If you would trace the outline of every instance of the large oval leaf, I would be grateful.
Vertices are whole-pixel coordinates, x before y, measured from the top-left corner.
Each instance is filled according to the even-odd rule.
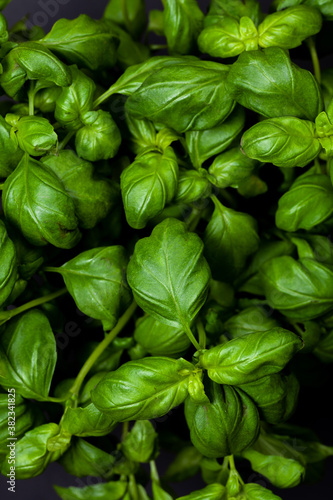
[[[280,167],[304,167],[318,155],[321,149],[321,145],[316,136],[315,127],[314,123],[296,118],[284,116],[286,117],[275,118],[269,119],[258,123],[245,132],[242,138],[241,144],[244,152],[248,157],[264,162],[269,162]]]
[[[169,203],[176,194],[178,179],[178,165],[176,156],[172,148],[168,147],[162,153],[154,151],[148,152],[140,156],[121,173],[121,188],[126,217],[127,221],[131,227],[138,229],[142,229],[150,219],[161,213],[167,203]]]
[[[189,375],[193,369],[193,365],[183,359],[175,360],[164,357],[154,357],[126,363],[116,370],[105,376],[91,393],[93,404],[102,412],[106,413],[116,421],[141,420],[156,418],[167,414],[170,410],[184,401],[188,394]]]
[[[313,75],[308,71],[300,68],[291,62],[289,54],[279,47],[272,47],[261,51],[243,52],[232,66],[227,79],[227,88],[235,100],[244,106],[267,117],[288,116],[293,116],[314,121],[316,117],[322,110],[323,103],[320,89]]]
[[[185,414],[191,435],[191,440],[200,453],[207,457],[216,458],[222,457],[240,452],[252,444],[256,439],[259,432],[259,417],[258,412],[254,404],[248,396],[243,392],[226,385],[222,387],[216,383],[211,383],[210,390],[206,392],[210,399],[210,403],[198,404],[187,398],[185,405]]]
[[[267,331],[249,334],[232,340],[225,344],[219,345],[208,350],[201,355],[200,360],[201,366],[208,370],[208,374],[211,379],[221,384],[238,385],[252,382],[261,378],[281,371],[288,362],[302,346],[302,341],[293,333],[282,328],[277,327]]]
[[[186,225],[175,219],[166,219],[155,227],[150,237],[141,239],[136,245],[134,253],[128,267],[128,280],[138,304],[144,311],[163,323],[187,330],[191,324],[207,298],[210,275],[210,269],[203,255],[203,243],[196,234],[188,232]]]
[[[25,397],[43,401],[47,399],[57,358],[55,339],[48,320],[44,314],[38,310],[34,309],[12,320],[6,324],[6,327],[0,336],[0,384],[7,388],[15,388],[19,394]]]
[[[246,262],[247,257],[258,249],[259,243],[259,237],[257,233],[257,224],[254,218],[245,213],[237,212],[222,205],[216,197],[213,197],[215,208],[212,217],[209,222],[204,235],[205,249],[205,255],[211,267],[214,278],[222,281],[232,281],[242,270]]]
[[[304,229],[308,230],[316,226],[330,217],[333,213],[333,190],[331,181],[327,176],[320,174],[315,174],[311,175],[307,174],[301,176],[294,182],[289,190],[280,198],[276,215],[276,225],[281,229],[293,232],[299,229]]]
[[[147,118],[155,122],[160,123],[181,133],[190,130],[202,130],[216,126],[228,116],[234,107],[234,102],[225,88],[225,82],[229,69],[226,65],[203,61],[192,65],[190,63],[165,67],[147,78],[139,89],[129,97],[126,103],[127,110],[136,118]]]
[[[150,354],[157,356],[177,357],[185,352],[191,344],[185,332],[180,328],[175,328],[169,325],[164,324],[152,317],[147,315],[138,321],[134,332],[134,339]]]
[[[75,214],[74,202],[66,192],[60,181],[55,174],[45,167],[41,163],[25,154],[17,168],[7,179],[4,185],[2,202],[5,215],[9,222],[21,230],[26,239],[35,246],[45,246],[48,242],[59,248],[71,248],[77,244],[80,238],[80,233],[78,229],[78,221]]]
[[[67,289],[74,299],[77,306],[82,312],[91,317],[102,321],[105,330],[109,330],[113,328],[122,312],[129,306],[131,299],[131,293],[127,284],[125,275],[127,263],[127,257],[124,248],[120,246],[93,248],[82,253],[59,268],[48,268],[49,271],[54,271],[59,273],[63,276]]]
[[[298,261],[289,256],[281,256],[273,259],[264,264],[260,272],[265,294],[270,306],[280,311],[287,316],[293,318],[302,320],[310,320],[320,316],[333,308],[333,273],[331,269],[323,264],[309,258],[305,258]]]
[[[0,219],[0,252],[1,256],[0,277],[0,306],[5,303],[5,302],[11,293],[14,286],[17,278],[17,259],[16,250],[13,242],[9,237],[4,223]]]

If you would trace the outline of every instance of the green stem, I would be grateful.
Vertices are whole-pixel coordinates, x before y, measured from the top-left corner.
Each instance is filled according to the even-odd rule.
[[[190,232],[194,232],[201,218],[201,213],[198,209],[194,208],[193,209],[192,211],[186,220],[186,223]]]
[[[203,324],[200,318],[198,318],[197,321],[197,328],[199,335],[199,343],[201,347],[201,349],[205,349],[206,347],[206,340],[207,342],[206,333]]]
[[[198,351],[200,351],[202,349],[200,345],[195,338],[191,330],[187,325],[185,328],[185,332],[191,342]]]
[[[229,456],[228,457],[228,458],[230,470],[236,470],[235,461],[234,462],[234,457],[235,456],[231,455]]]
[[[151,480],[157,484],[159,485],[160,484],[160,480],[156,465],[156,464],[154,460],[152,460],[148,463],[150,464],[151,476]]]
[[[221,470],[218,475],[216,479],[216,482],[225,485],[227,481],[229,474],[229,470],[228,466],[229,462],[229,458],[227,455],[225,458],[224,456],[223,462],[221,468]]]
[[[12,318],[20,314],[25,311],[38,306],[42,304],[50,301],[58,297],[67,293],[67,288],[64,288],[52,293],[31,301],[23,305],[11,310],[5,312],[8,314],[8,318],[5,319],[1,321],[0,322],[2,324],[6,322]]]
[[[318,83],[321,84],[321,72],[319,60],[314,40],[311,36],[310,38],[307,39],[307,43],[310,53],[312,61],[314,71],[315,79],[316,77]]]
[[[119,87],[115,87],[112,85],[109,89],[96,99],[93,104],[93,109],[95,109],[98,107],[106,100],[114,94],[117,93],[118,88],[121,88]]]
[[[236,468],[234,459],[234,455],[229,455],[231,456],[228,456],[230,470],[235,472],[236,474],[237,472],[239,482],[243,485],[244,485],[244,482],[238,472]]]
[[[28,92],[29,111],[29,115],[32,116],[34,115],[34,109],[35,91],[35,82],[33,81],[31,81],[30,86],[30,88]]]
[[[149,45],[150,50],[153,51],[162,50],[168,48],[168,45],[166,44],[153,44]]]
[[[134,300],[131,305],[126,311],[120,318],[114,329],[107,334],[104,339],[96,348],[91,354],[86,361],[82,367],[73,385],[70,390],[71,394],[78,396],[81,386],[86,376],[92,367],[103,352],[107,347],[123,329],[134,313],[137,306],[136,302]]]
[[[298,326],[297,322],[290,320],[287,319],[288,323],[294,328],[298,335],[302,338],[304,334],[304,331],[300,328],[302,327]]]
[[[127,421],[123,423],[122,432],[122,441],[124,441],[129,431],[129,421]]]
[[[131,496],[131,500],[140,500],[140,497],[136,481],[135,476],[132,474],[130,474],[129,477],[129,487]]]
[[[60,150],[64,149],[70,140],[74,135],[77,132],[75,131],[71,131],[67,133],[67,134],[64,138],[59,144],[58,146],[58,150]]]
[[[47,266],[43,268],[43,271],[48,272],[59,272],[59,269],[56,267]]]
[[[127,4],[126,0],[121,0],[121,8],[124,19],[126,29],[130,34],[131,30],[131,22],[128,15]]]

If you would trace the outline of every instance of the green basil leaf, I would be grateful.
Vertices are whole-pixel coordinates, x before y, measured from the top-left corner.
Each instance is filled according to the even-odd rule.
[[[38,310],[34,309],[25,313],[17,318],[12,319],[6,327],[0,338],[1,354],[0,364],[1,366],[0,382],[5,387],[13,387],[24,397],[43,401],[47,400],[53,374],[57,358],[55,341],[54,336],[46,316]]]
[[[121,0],[109,0],[103,15],[104,18],[110,20],[125,29],[135,38],[139,38],[146,26],[146,21],[145,4],[144,0],[127,0],[124,2]]]
[[[177,454],[164,475],[164,479],[169,482],[176,482],[183,481],[187,479],[191,478],[199,471],[201,462],[203,457],[197,450],[194,446],[187,446],[182,449]]]
[[[94,168],[92,164],[80,158],[71,150],[61,150],[57,156],[53,155],[46,156],[41,160],[59,179],[68,194],[73,200],[80,227],[90,229],[107,216],[111,209],[115,206],[119,199],[119,188],[111,181],[95,173]]]
[[[79,477],[89,476],[96,477],[107,477],[115,461],[115,457],[80,438],[74,438],[69,448],[59,461],[65,469],[67,473]]]
[[[314,8],[318,9],[327,20],[333,20],[333,7],[330,1],[328,0],[305,0],[304,3],[305,4]]]
[[[4,304],[10,295],[13,289],[17,276],[18,265],[17,258],[16,250],[13,242],[9,237],[4,223],[0,219],[0,252],[1,256],[0,277],[0,307]]]
[[[190,345],[190,342],[185,332],[180,328],[164,324],[152,317],[147,315],[138,320],[134,333],[134,338],[148,353],[154,356],[167,356],[172,358],[176,358],[186,352]]]
[[[32,156],[42,156],[47,152],[55,148],[57,144],[58,140],[57,134],[55,132],[53,127],[46,118],[33,116],[28,116],[18,117],[18,121],[15,115],[6,114],[6,120],[9,124],[13,120],[15,124],[13,123],[12,133],[15,133],[15,136],[18,142],[19,147],[25,152]]]
[[[5,178],[10,175],[12,171],[16,168],[23,154],[23,152],[19,149],[17,144],[10,135],[11,127],[5,120],[1,115],[0,117],[0,178]]]
[[[201,471],[202,477],[206,484],[210,484],[215,483],[219,480],[226,484],[229,476],[229,468],[224,466],[219,463],[217,459],[207,458],[208,457],[203,457],[200,464]]]
[[[50,113],[55,111],[56,106],[56,102],[62,92],[63,88],[55,86],[51,87],[42,89],[35,94],[34,104],[35,108],[39,109],[43,113]]]
[[[276,424],[287,419],[289,417],[297,402],[299,389],[299,384],[295,376],[291,375],[283,377],[278,374],[274,374],[262,378],[251,383],[247,383],[239,386],[255,403],[262,418],[269,423]]]
[[[215,208],[211,219],[206,229],[204,237],[205,247],[205,255],[212,270],[213,278],[223,281],[232,281],[242,270],[249,255],[256,251],[259,245],[259,240],[256,221],[248,214],[237,212],[222,205],[216,197],[213,197]]]
[[[314,354],[323,362],[325,363],[329,363],[333,362],[333,331],[330,331],[330,332],[324,335],[314,350]]]
[[[3,10],[11,1],[12,0],[0,0],[0,10]]]
[[[114,429],[117,424],[108,415],[102,414],[91,402],[89,405],[82,408],[81,407],[73,408],[68,408],[62,421],[62,426],[64,430],[70,434],[81,437],[94,436],[103,436],[109,434]]]
[[[191,440],[194,445],[203,456],[214,458],[223,457],[231,454],[238,453],[252,444],[256,440],[259,430],[259,417],[256,407],[245,393],[227,385],[223,386],[213,383],[212,382],[207,392],[210,402],[200,405],[194,402],[188,397],[185,403],[185,416],[190,430]]]
[[[39,42],[56,53],[67,59],[70,63],[93,70],[108,68],[114,66],[116,59],[116,51],[118,43],[116,35],[110,31],[103,21],[95,20],[84,14],[82,14],[75,19],[71,20],[65,19],[61,19],[55,22],[50,32],[43,38]]]
[[[69,68],[58,59],[51,51],[44,47],[40,43],[32,42],[23,42],[11,50],[2,61],[3,72],[0,76],[0,83],[7,95],[13,98],[24,84],[26,80],[43,80],[51,82],[60,87],[65,87],[71,84],[71,74]]]
[[[32,427],[38,427],[43,421],[43,415],[34,406],[17,394],[13,393],[13,389],[12,392],[8,392],[8,394],[0,394],[0,461],[5,458],[9,450],[7,445],[10,444],[9,422],[15,422],[15,437],[19,439]]]
[[[78,308],[88,316],[102,321],[105,330],[110,330],[114,327],[123,311],[129,306],[131,299],[131,294],[128,286],[126,282],[125,274],[127,263],[127,258],[124,248],[120,246],[112,246],[108,247],[102,247],[84,251],[74,258],[69,261],[59,268],[48,268],[61,274],[65,282],[67,289],[72,296]]]
[[[106,413],[115,420],[120,421],[153,419],[165,415],[173,408],[181,404],[188,395],[188,387],[189,375],[194,366],[181,358],[177,360],[161,357],[153,357],[135,361],[127,362],[115,371],[108,374],[91,393],[93,403],[101,412]]]
[[[251,176],[252,172],[257,164],[257,161],[247,157],[242,152],[239,147],[235,147],[217,156],[208,170],[210,175],[214,177],[209,179],[219,188],[234,187],[238,187],[243,181]]]
[[[277,321],[268,315],[264,308],[252,306],[244,309],[240,312],[227,320],[224,325],[225,329],[232,338],[240,337],[240,336],[259,331],[266,331],[279,326]]]
[[[256,0],[212,0],[210,4],[209,12],[205,19],[205,25],[209,25],[218,22],[222,19],[226,17],[230,16],[239,20],[241,17],[246,16],[250,17],[256,25],[257,25],[261,16],[260,3]]]
[[[209,181],[206,176],[206,171],[202,169],[204,172],[199,172],[195,170],[184,170],[180,171],[179,179],[178,184],[178,188],[175,199],[175,203],[183,203],[190,204],[202,199],[207,198],[211,195],[211,185]]]
[[[155,56],[140,64],[137,64],[126,69],[124,73],[119,78],[110,88],[110,92],[112,89],[112,93],[119,93],[125,95],[130,95],[139,89],[140,87],[146,79],[160,69],[168,66],[172,66],[180,64],[182,65],[190,61],[196,63],[202,63],[198,59],[192,56],[180,57]]]
[[[91,162],[102,160],[106,160],[114,157],[117,153],[120,146],[121,140],[120,132],[110,113],[102,110],[90,111],[82,115],[82,120],[85,125],[77,131],[75,139],[75,146],[77,155]]]
[[[302,339],[304,343],[304,347],[301,354],[312,352],[316,347],[320,341],[322,337],[323,329],[321,325],[316,322],[312,321],[306,321],[302,324],[304,328],[301,334]]]
[[[226,500],[227,494],[225,487],[221,484],[215,483],[217,484],[211,484],[200,490],[195,491],[188,495],[178,498],[178,500]]]
[[[252,469],[266,477],[271,484],[279,488],[291,488],[296,486],[301,482],[304,477],[305,473],[304,461],[302,455],[287,443],[274,438],[268,434],[263,433],[252,448],[242,452],[242,456],[250,461]]]
[[[202,61],[195,64],[191,63],[172,65],[160,69],[146,79],[138,90],[129,97],[126,103],[127,111],[136,118],[147,118],[155,122],[160,123],[181,133],[190,130],[202,130],[214,127],[227,118],[234,106],[234,102],[225,88],[225,81],[229,70],[227,66],[217,63]]]
[[[41,163],[24,154],[17,168],[7,179],[4,185],[2,201],[5,215],[8,221],[20,230],[26,239],[33,245],[40,246],[50,243],[59,248],[71,248],[77,244],[80,239],[80,233],[77,227],[78,223],[75,213],[74,202],[66,192],[57,177],[50,170],[45,168]]]
[[[152,147],[156,145],[156,132],[153,123],[145,119],[141,120],[137,120],[127,113],[126,114],[126,123],[128,131],[130,135],[129,141],[129,145],[132,151],[137,155],[144,152],[145,148]]]
[[[260,272],[267,300],[270,306],[291,318],[298,319],[302,321],[313,319],[331,310],[333,306],[332,291],[332,281],[333,273],[331,269],[320,263],[308,258],[301,259],[297,261],[287,255],[275,258],[264,264]]]
[[[266,182],[265,182],[256,175],[252,174],[248,177],[247,177],[240,182],[237,187],[238,193],[245,198],[249,198],[253,197],[258,196],[267,192],[268,190],[268,186]]]
[[[226,16],[219,21],[206,27],[200,34],[198,40],[198,45],[201,52],[206,53],[214,57],[218,57],[225,58],[237,56],[246,50],[258,50],[258,32],[252,20],[248,17],[241,17],[240,21],[235,18]]]
[[[187,331],[205,301],[207,296],[210,277],[210,270],[203,254],[203,243],[196,234],[188,232],[186,225],[175,219],[166,219],[155,227],[150,237],[141,239],[136,245],[133,256],[128,267],[128,282],[133,291],[135,299],[140,307],[147,313],[159,321],[166,324]]]
[[[150,53],[150,48],[142,43],[135,41],[126,31],[122,29],[112,21],[108,20],[107,24],[112,32],[118,37],[119,41],[119,45],[117,49],[117,64],[120,68],[124,70],[130,66],[139,64],[149,59]]]
[[[281,424],[275,427],[276,434],[268,436],[272,442],[274,440],[275,449],[284,445],[288,445],[292,448],[298,450],[302,456],[303,461],[307,464],[311,464],[319,462],[332,455],[333,452],[333,448],[323,445],[318,441],[318,437],[312,430],[294,425],[290,424]]]
[[[89,405],[90,402],[91,404],[91,390],[95,388],[96,386],[108,372],[106,371],[98,371],[98,372],[91,376],[88,380],[84,385],[80,392],[79,401],[83,406]]]
[[[35,428],[25,433],[25,434],[21,439],[16,442],[15,449],[15,471],[16,479],[28,479],[39,475],[43,473],[49,463],[58,460],[61,454],[61,451],[52,452],[48,451],[47,444],[48,440],[57,435],[59,431],[59,426],[54,423],[48,423]],[[1,473],[5,476],[10,475],[10,464],[9,453],[1,466]]]
[[[209,129],[200,131],[190,131],[185,134],[187,148],[193,165],[197,170],[201,167],[203,162],[227,149],[238,136],[244,127],[245,121],[245,114],[243,108],[238,105],[228,118],[221,124]]]
[[[292,63],[287,52],[277,46],[260,51],[243,52],[236,62],[232,65],[226,81],[227,90],[235,100],[243,106],[267,117],[292,116],[313,121],[322,110],[323,103],[320,89],[313,75],[308,71],[303,69]]]
[[[56,492],[62,500],[100,500],[104,498],[109,498],[113,500],[121,500],[127,489],[127,483],[122,481],[118,481],[114,482],[100,483],[89,486],[86,486],[82,488],[76,487],[72,487],[66,488],[58,486],[53,486]]]
[[[82,125],[81,114],[91,110],[93,106],[93,100],[96,87],[95,82],[76,67],[78,66],[71,66],[70,69],[72,77],[72,82],[70,86],[63,88],[61,94],[57,97],[54,115],[58,122],[69,130],[78,130]]]
[[[269,490],[259,484],[255,483],[248,483],[244,485],[244,492],[246,496],[246,500],[282,500],[281,498],[274,494]]]
[[[141,463],[148,462],[153,459],[153,457],[155,450],[157,435],[153,426],[148,420],[138,420],[134,425],[131,431],[126,436],[122,443],[121,448],[122,451],[128,460]]]
[[[254,255],[250,263],[239,278],[239,283],[242,283],[238,288],[239,290],[260,295],[264,295],[262,281],[259,272],[262,265],[270,259],[283,255],[290,255],[294,252],[295,246],[291,241],[261,241],[259,249]]]
[[[264,47],[277,46],[283,49],[291,49],[301,45],[302,41],[311,36],[315,35],[320,31],[322,24],[322,18],[320,13],[317,9],[303,5],[296,5],[279,12],[268,15],[258,28],[259,40],[259,46]]]
[[[281,167],[304,167],[318,156],[321,149],[321,145],[315,134],[315,125],[311,122],[292,117],[282,117],[269,119],[258,123],[245,132],[242,138],[241,144],[244,152],[248,157],[264,162],[269,162]]]
[[[178,165],[176,156],[172,148],[168,147],[161,153],[153,151],[141,155],[121,173],[121,188],[126,217],[128,224],[135,229],[140,229],[144,228],[149,220],[161,213],[167,203],[169,203],[176,194],[178,179]]]
[[[11,231],[10,235],[15,247],[16,252],[17,256],[18,270],[20,277],[25,280],[29,280],[37,271],[44,262],[44,253],[42,247],[35,247],[31,245],[17,231]]]
[[[332,184],[327,176],[316,174],[304,176],[298,177],[289,190],[280,198],[276,215],[276,226],[286,231],[296,231],[299,229],[304,229],[309,230],[327,219],[333,214],[333,191]]]
[[[153,481],[152,484],[153,500],[173,500],[173,497],[171,496],[164,490],[162,488],[157,482]]]
[[[163,16],[163,25],[164,33],[166,37],[169,51],[172,54],[187,54],[193,52],[196,46],[196,41],[202,27],[204,16],[196,0],[163,0],[164,9]]]
[[[106,372],[115,370],[119,366],[120,362],[120,358],[124,351],[130,348],[134,345],[134,339],[131,337],[123,337],[121,338],[116,338],[103,352],[99,357],[90,370],[90,374],[94,374],[99,373],[102,371]],[[97,347],[99,342],[90,341],[92,342],[87,342],[83,345],[82,349],[78,355],[78,359],[82,365]]]
[[[288,362],[302,347],[302,341],[293,333],[285,329],[276,327],[268,331],[253,333],[234,339],[226,343],[212,348],[204,352],[200,357],[200,363],[202,367],[208,370],[208,374],[211,379],[220,384],[239,385],[255,381],[261,378],[281,371]]]

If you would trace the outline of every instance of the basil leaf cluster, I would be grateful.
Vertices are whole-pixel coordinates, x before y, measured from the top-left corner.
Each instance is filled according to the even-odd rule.
[[[23,10],[14,27],[6,19],[8,0],[0,1],[0,471],[12,484],[14,443],[16,448],[15,479],[24,480],[43,474],[54,461],[74,478],[71,487],[54,486],[57,496],[65,500],[282,500],[279,491],[316,479],[333,451],[307,426],[310,411],[327,414],[327,389],[333,358],[333,69],[328,67],[333,3],[326,0],[275,0],[264,10],[259,0],[211,0],[207,6],[196,0],[163,0],[158,8],[148,9],[145,0],[105,0],[100,20],[81,12],[72,19],[57,19],[48,32],[28,21]],[[195,489],[193,477],[202,476],[202,487]],[[166,453],[170,463],[164,473],[163,462]]]

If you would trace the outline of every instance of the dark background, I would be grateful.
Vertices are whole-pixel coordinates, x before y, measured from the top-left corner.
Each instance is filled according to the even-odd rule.
[[[320,384],[315,383],[312,376],[318,374],[316,365],[311,366],[311,360],[309,360],[308,371],[308,379],[303,381],[299,407],[292,421],[307,426],[316,432],[325,444],[333,446],[332,420],[328,403],[332,400],[332,389],[333,381],[332,370],[324,370],[320,375]],[[82,12],[96,18],[101,17],[108,0],[14,0],[4,11],[10,26],[28,14],[32,23],[42,26],[47,32],[58,18],[74,18]],[[55,484],[62,486],[79,486],[95,484],[96,478],[79,479],[69,476],[59,464],[51,464],[43,475],[35,478],[16,482],[15,500],[60,500],[51,487]],[[333,470],[333,461],[328,459],[324,478],[317,484],[313,485],[305,484],[291,490],[275,491],[284,500],[311,500],[315,498],[326,500],[332,498],[331,489],[331,478]],[[187,494],[196,489],[205,486],[199,476],[182,484],[175,484],[174,488],[179,496]],[[183,419],[182,412],[176,410],[168,419],[157,423],[157,430],[166,430],[174,426],[179,429]],[[0,475],[0,499],[13,498],[13,494],[7,491],[6,479]],[[158,459],[159,470],[163,473],[172,456],[165,454]],[[250,482],[260,482],[264,485],[264,480],[257,474],[247,471],[248,476],[244,475],[244,480]],[[146,0],[147,10],[153,9],[162,9],[161,0]],[[199,0],[200,7],[205,13],[210,0]],[[271,1],[261,0],[263,10],[267,11]],[[329,65],[329,59],[325,58],[323,66]],[[308,65],[302,60],[303,67]],[[188,435],[183,435],[186,440]]]

